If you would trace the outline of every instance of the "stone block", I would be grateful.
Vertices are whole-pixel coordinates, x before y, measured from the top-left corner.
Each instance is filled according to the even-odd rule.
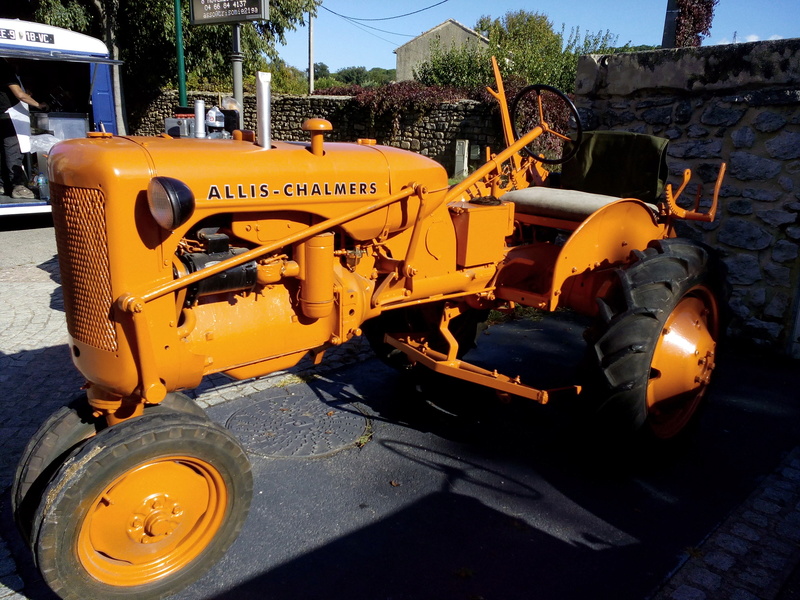
[[[782,166],[781,162],[763,157],[748,152],[740,151],[731,153],[730,164],[730,173],[734,178],[746,181],[771,179],[779,174]]]
[[[773,235],[761,227],[749,221],[738,218],[731,218],[726,221],[720,230],[718,236],[719,241],[733,247],[742,248],[748,250],[762,250],[770,246],[773,240]],[[755,257],[749,257],[755,261]]]
[[[791,160],[800,158],[800,133],[785,131],[772,139],[767,141],[765,145],[769,154],[773,158],[784,160]]]
[[[773,245],[772,254],[772,258],[774,261],[784,263],[793,261],[797,259],[800,247],[798,244],[785,240],[780,240]]]

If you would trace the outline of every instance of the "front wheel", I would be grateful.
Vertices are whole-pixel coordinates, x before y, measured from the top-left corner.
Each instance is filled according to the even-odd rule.
[[[601,300],[601,320],[590,336],[591,345],[588,354],[588,393],[598,401],[599,426],[624,435],[638,433],[659,440],[673,439],[684,431],[693,419],[706,393],[715,365],[721,326],[720,305],[724,284],[718,264],[706,248],[685,240],[671,239],[653,242],[630,267],[617,271],[619,279],[611,294]]]
[[[207,420],[178,412],[165,411],[126,421],[98,433],[69,455],[48,485],[33,522],[32,549],[45,582],[62,598],[162,598],[187,586],[221,558],[240,531],[248,511],[252,493],[252,477],[249,462],[240,444],[229,432]]]
[[[12,486],[11,497],[13,514],[18,527],[25,540],[29,540],[33,514],[41,499],[44,487],[71,451],[79,445],[105,427],[105,420],[95,416],[85,396],[81,396],[66,406],[59,409],[48,418],[29,441],[19,461]],[[160,404],[145,407],[145,415],[166,411],[179,412],[207,419],[204,410],[184,394],[174,392],[168,394]]]

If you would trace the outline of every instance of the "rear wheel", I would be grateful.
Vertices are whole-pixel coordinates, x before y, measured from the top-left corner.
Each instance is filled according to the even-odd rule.
[[[684,240],[671,239],[653,242],[630,267],[618,271],[619,280],[612,293],[601,300],[601,320],[590,336],[591,345],[588,355],[587,393],[597,399],[599,424],[604,430],[626,435],[640,433],[651,439],[665,440],[677,437],[692,421],[706,393],[714,369],[721,326],[720,301],[724,287],[720,268],[706,248]]]
[[[44,579],[61,598],[160,598],[181,589],[199,577],[222,556],[235,539],[244,523],[252,494],[252,477],[247,457],[237,440],[229,432],[205,419],[166,411],[129,420],[98,433],[70,454],[43,492],[46,499],[38,508],[34,517],[32,549]]]

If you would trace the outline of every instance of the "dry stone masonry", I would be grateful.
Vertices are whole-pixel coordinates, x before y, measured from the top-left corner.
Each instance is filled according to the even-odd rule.
[[[721,161],[728,162],[728,173],[720,194],[721,206],[714,224],[682,224],[681,233],[716,247],[723,256],[732,290],[732,333],[800,358],[798,316],[800,215],[800,39],[606,56],[581,57],[576,85],[576,104],[589,128],[633,131],[663,136],[671,140],[668,152],[671,182],[678,185],[685,168],[691,168],[696,178],[704,182],[708,198]]]
[[[499,118],[492,108],[476,101],[464,100],[454,103],[445,103],[428,112],[406,111],[396,116],[377,116],[348,97],[336,96],[298,96],[274,95],[272,103],[272,139],[289,141],[308,140],[308,134],[299,128],[305,119],[315,117],[329,119],[335,129],[326,137],[333,141],[354,141],[360,138],[376,139],[378,143],[414,151],[438,161],[450,172],[454,172],[456,139],[465,139],[481,148],[495,145],[501,137]],[[148,108],[144,116],[132,127],[137,135],[157,135],[164,131],[164,118],[172,117],[178,102],[177,91],[164,91]],[[256,130],[255,95],[244,95],[244,127]],[[202,99],[208,108],[220,102],[219,94],[190,92],[186,98],[191,106],[196,99]]]
[[[721,162],[728,162],[728,173],[720,194],[721,206],[714,224],[681,224],[680,234],[701,240],[721,251],[731,285],[732,335],[800,358],[800,249],[800,39],[787,40],[580,58],[576,88],[576,103],[587,128],[636,131],[670,138],[669,159],[671,182],[677,187],[687,167],[704,183],[708,200]],[[444,104],[425,114],[409,111],[396,116],[377,116],[348,97],[319,96],[301,97],[276,95],[273,100],[272,139],[306,140],[299,124],[308,117],[323,117],[335,126],[328,139],[341,142],[371,137],[384,144],[415,151],[438,161],[453,172],[456,139],[467,139],[471,145],[496,147],[502,140],[499,119],[491,107],[472,101]],[[164,92],[134,129],[138,134],[155,135],[163,131],[164,118],[171,116],[178,99],[176,93]],[[244,127],[255,130],[255,98],[245,96]],[[189,94],[189,104],[202,97],[209,107],[219,102],[219,94]]]

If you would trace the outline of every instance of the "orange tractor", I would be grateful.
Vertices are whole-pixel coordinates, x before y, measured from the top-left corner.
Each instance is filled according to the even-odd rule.
[[[323,141],[332,124],[319,118],[303,122],[311,143],[269,141],[268,132],[235,131],[232,139],[174,139],[170,137],[117,137],[102,132],[58,144],[50,156],[50,186],[72,360],[86,379],[85,398],[54,413],[29,442],[18,468],[12,492],[15,518],[48,585],[63,598],[158,598],[183,588],[214,564],[236,538],[249,508],[253,475],[240,443],[179,391],[196,387],[205,375],[220,372],[240,380],[292,367],[309,354],[319,362],[327,349],[364,334],[384,360],[414,365],[544,404],[552,392],[531,386],[528,373],[504,374],[470,365],[463,358],[488,310],[528,306],[552,312],[561,307],[595,318],[589,332],[585,378],[568,391],[617,431],[667,439],[681,433],[694,414],[713,373],[720,322],[719,272],[705,247],[674,237],[676,220],[713,220],[724,166],[709,210],[683,209],[675,202],[690,180],[688,171],[678,191],[662,187],[665,172],[664,141],[644,135],[581,131],[577,109],[563,93],[545,86],[526,87],[509,110],[498,70],[496,90],[507,146],[460,183],[450,186],[444,168],[424,156],[363,140],[351,144]],[[534,146],[543,140],[565,142],[562,156],[547,155]],[[569,138],[547,114],[555,106],[573,128]],[[564,162],[559,184],[546,164]]]

